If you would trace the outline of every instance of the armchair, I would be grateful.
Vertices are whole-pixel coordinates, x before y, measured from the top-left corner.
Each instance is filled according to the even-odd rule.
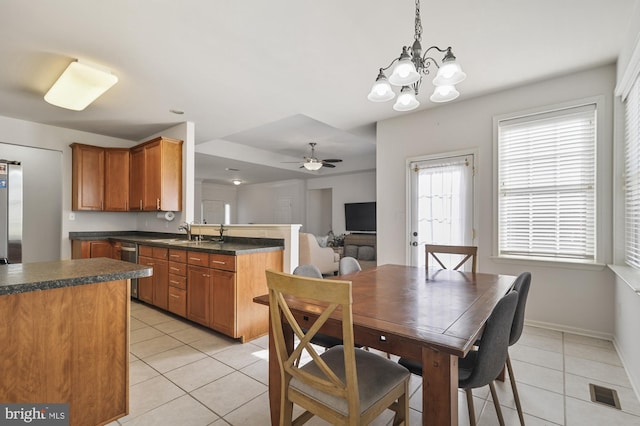
[[[334,274],[339,268],[339,261],[340,257],[331,247],[320,247],[315,236],[313,234],[305,233],[299,233],[299,264],[311,264],[316,266],[322,274]]]

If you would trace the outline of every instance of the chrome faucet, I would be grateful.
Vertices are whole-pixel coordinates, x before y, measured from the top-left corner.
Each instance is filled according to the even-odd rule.
[[[192,239],[191,226],[188,222],[184,222],[178,226],[178,229],[179,231],[184,230],[187,234],[187,239],[190,240]]]
[[[219,242],[223,242],[224,240],[223,232],[227,230],[225,229],[224,228],[222,222],[220,225],[219,232],[219,236],[218,240]]]

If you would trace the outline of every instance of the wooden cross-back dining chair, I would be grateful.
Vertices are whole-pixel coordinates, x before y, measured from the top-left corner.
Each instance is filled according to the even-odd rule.
[[[410,374],[407,369],[394,362],[369,352],[354,347],[351,282],[338,280],[323,280],[268,270],[266,274],[269,291],[269,303],[273,337],[280,369],[281,387],[280,425],[303,424],[315,415],[335,425],[353,425],[368,424],[388,407],[396,412],[393,425],[408,425],[408,385]],[[311,339],[331,317],[341,319],[344,345],[340,345],[318,354],[311,344]],[[305,333],[298,323],[288,304],[289,296],[306,299],[318,304],[318,317]],[[288,323],[295,335],[293,351],[289,353],[283,330],[283,320]],[[307,410],[293,420],[293,403]],[[300,366],[300,356],[304,350],[312,357],[308,363]]]
[[[477,246],[463,246],[441,245],[425,244],[425,251],[426,259],[425,266],[428,271],[429,267],[429,261],[431,256],[443,269],[459,270],[465,263],[471,259],[471,269],[472,273],[476,273],[477,265]],[[464,256],[460,262],[453,268],[448,268],[436,254],[452,254]]]

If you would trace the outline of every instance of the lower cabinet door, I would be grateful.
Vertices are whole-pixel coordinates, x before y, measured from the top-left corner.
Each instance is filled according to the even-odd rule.
[[[211,327],[214,329],[234,338],[238,337],[236,333],[236,274],[232,272],[211,269],[212,296],[212,312]]]
[[[168,310],[173,313],[182,317],[186,317],[187,313],[187,299],[186,290],[170,286],[169,291]]]
[[[153,282],[154,284],[153,276],[138,279],[138,298],[143,301],[149,303],[153,303]],[[154,259],[147,257],[139,256],[138,263],[141,265],[154,267]]]
[[[211,299],[211,280],[210,269],[205,267],[192,266],[188,266],[187,289],[187,318],[193,321],[208,327],[210,326]]]

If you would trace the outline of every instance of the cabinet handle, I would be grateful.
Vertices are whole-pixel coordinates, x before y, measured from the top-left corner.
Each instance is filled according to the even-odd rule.
[[[203,274],[203,277],[209,277],[211,276],[207,274]]]
[[[171,294],[170,295],[170,296],[175,298],[179,298],[179,295]]]
[[[161,199],[157,198],[157,210],[160,210],[160,200]]]
[[[190,260],[198,261],[202,261],[200,260],[202,259],[198,258],[191,257]]]
[[[222,265],[226,265],[226,262],[222,261],[220,261],[212,260],[211,263],[221,264]]]
[[[147,263],[147,266],[154,266],[154,263]]]
[[[143,201],[144,200],[140,199],[140,210],[143,210]]]
[[[181,255],[171,254],[170,257],[174,257],[179,258],[180,256]]]
[[[179,268],[171,267],[170,269],[175,271],[179,271],[180,269]]]
[[[179,282],[172,280],[170,280],[170,283],[175,284],[181,284]]]

